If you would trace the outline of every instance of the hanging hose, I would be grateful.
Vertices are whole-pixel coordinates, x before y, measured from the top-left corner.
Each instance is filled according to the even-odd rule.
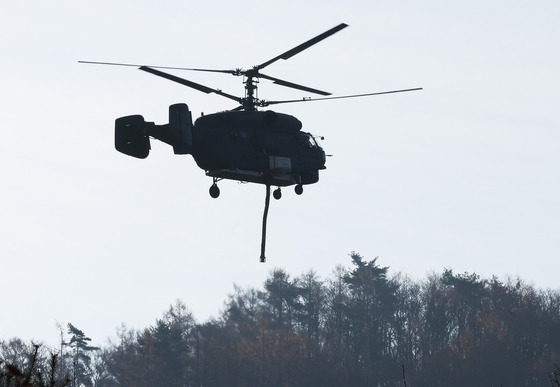
[[[261,249],[260,262],[263,263],[266,261],[265,253],[266,237],[266,228],[267,218],[270,200],[270,185],[266,184],[266,188],[265,207],[263,217],[262,234]]]

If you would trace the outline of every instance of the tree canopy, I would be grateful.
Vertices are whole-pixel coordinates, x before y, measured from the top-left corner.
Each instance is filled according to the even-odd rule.
[[[401,386],[407,383],[412,386],[507,386],[516,385],[549,386],[551,382],[558,384],[558,367],[560,360],[560,292],[551,290],[538,290],[519,279],[482,278],[474,273],[455,273],[449,269],[427,275],[425,279],[414,281],[402,273],[390,275],[389,268],[379,265],[377,257],[369,261],[357,253],[350,253],[351,267],[337,266],[328,278],[322,279],[313,270],[295,277],[280,268],[272,270],[260,289],[234,286],[217,317],[198,323],[183,301],[178,301],[149,327],[137,331],[121,327],[116,340],[102,348],[94,347],[82,331],[68,323],[71,339],[67,344],[72,349],[63,355],[72,360],[79,377],[74,378],[74,384],[81,386],[307,386],[311,385],[334,386]],[[8,375],[6,365],[13,364],[24,370],[28,363],[22,354],[31,351],[20,339],[0,342],[0,359],[4,359],[2,375]]]

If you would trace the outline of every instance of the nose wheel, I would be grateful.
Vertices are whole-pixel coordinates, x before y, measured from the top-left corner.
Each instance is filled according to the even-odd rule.
[[[212,198],[218,198],[220,194],[220,190],[218,186],[217,187],[217,182],[222,179],[219,179],[213,176],[213,183],[211,187],[209,189],[209,193]]]
[[[273,191],[273,195],[274,199],[278,200],[282,197],[282,193],[280,187],[277,188],[277,189]]]
[[[209,193],[212,198],[218,198],[220,194],[220,190],[218,186],[214,183],[211,187],[210,186]]]
[[[301,184],[297,184],[294,189],[294,190],[297,195],[301,195],[303,192],[303,185]]]

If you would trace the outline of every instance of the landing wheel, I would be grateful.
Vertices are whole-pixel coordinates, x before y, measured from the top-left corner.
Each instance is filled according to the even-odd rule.
[[[294,189],[296,194],[299,195],[301,195],[303,192],[303,186],[301,184],[297,184]]]
[[[220,190],[216,183],[215,185],[214,183],[211,187],[210,186],[209,193],[212,198],[218,198],[220,194]]]
[[[273,191],[273,197],[277,200],[278,200],[282,197],[282,193],[280,187],[277,188],[277,189]]]

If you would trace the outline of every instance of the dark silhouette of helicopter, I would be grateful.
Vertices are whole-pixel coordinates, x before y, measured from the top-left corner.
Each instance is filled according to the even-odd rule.
[[[272,193],[275,199],[281,199],[281,187],[295,185],[295,194],[302,195],[304,185],[316,183],[319,179],[319,171],[325,169],[326,154],[311,133],[302,131],[302,123],[294,116],[269,110],[263,111],[257,109],[277,104],[360,97],[417,90],[421,88],[329,97],[330,93],[273,77],[260,72],[264,68],[281,59],[286,60],[348,26],[343,23],[267,61],[246,70],[240,69],[227,70],[138,65],[121,63],[79,61],[83,63],[137,67],[141,70],[206,93],[214,93],[237,102],[239,106],[231,110],[200,116],[193,124],[191,113],[186,104],[177,104],[169,106],[169,123],[162,125],[146,122],[140,114],[117,118],[115,124],[115,146],[117,150],[130,156],[143,159],[149,155],[151,137],[171,145],[175,154],[191,154],[199,167],[205,171],[207,176],[212,177],[212,184],[209,190],[211,197],[216,198],[221,194],[217,184],[222,178],[266,185],[266,194],[261,249],[261,262],[265,261],[266,220],[268,212],[271,185],[278,188]],[[238,97],[159,70],[158,69],[198,71],[224,73],[244,77],[245,97]],[[258,79],[265,79],[279,85],[323,96],[319,98],[311,98],[277,101],[260,100],[256,95]]]

